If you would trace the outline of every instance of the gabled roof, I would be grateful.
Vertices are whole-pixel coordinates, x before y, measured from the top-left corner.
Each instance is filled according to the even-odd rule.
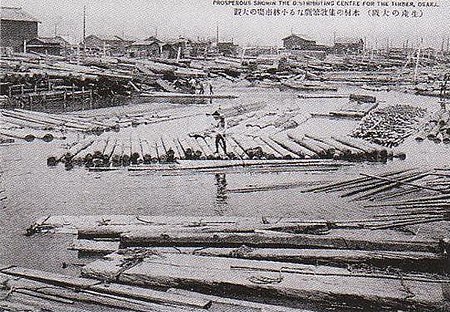
[[[121,37],[114,35],[90,35],[86,37],[94,37],[99,39],[103,41],[124,41]]]
[[[60,41],[53,37],[37,37],[27,41],[29,42],[33,41],[37,41],[41,42],[45,44],[49,44],[58,45],[61,43]]]
[[[292,37],[297,37],[303,39],[307,41],[313,41],[313,42],[317,41],[312,38],[306,35],[298,34],[292,34],[282,39],[283,41],[288,39]]]
[[[59,35],[55,37],[55,39],[62,43],[72,45],[77,45],[78,43],[78,42],[74,37],[67,35]]]
[[[0,13],[1,20],[20,21],[35,22],[39,22],[37,23],[41,22],[28,13],[21,8],[15,7],[1,7]]]
[[[131,46],[149,46],[155,44],[159,45],[161,43],[157,41],[150,41],[144,40],[142,41],[137,41],[132,43]]]
[[[159,39],[155,36],[151,36],[143,40],[146,41],[156,41],[162,43],[160,42],[164,42],[163,41]]]
[[[335,39],[335,43],[342,44],[358,44],[363,40],[360,38],[356,38],[344,37],[340,37],[342,38],[337,38]]]

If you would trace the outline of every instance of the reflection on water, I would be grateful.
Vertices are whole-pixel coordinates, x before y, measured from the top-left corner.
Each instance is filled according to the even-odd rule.
[[[227,197],[228,199],[227,190],[227,185],[226,174],[224,173],[216,173],[215,176],[215,184],[217,189],[216,192],[216,200],[215,211],[218,215],[223,216],[227,212],[228,208]]]

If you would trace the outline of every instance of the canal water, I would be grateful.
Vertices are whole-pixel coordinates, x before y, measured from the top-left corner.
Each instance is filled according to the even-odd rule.
[[[327,172],[300,171],[280,173],[243,171],[223,173],[173,172],[175,173],[133,172],[122,170],[110,172],[91,172],[79,166],[67,172],[62,165],[52,168],[46,167],[46,158],[62,143],[54,141],[50,143],[38,142],[12,144],[7,146],[0,146],[1,160],[1,186],[7,198],[0,209],[0,264],[11,264],[68,274],[77,274],[79,265],[87,260],[78,258],[76,252],[66,250],[73,238],[69,235],[49,235],[41,234],[30,237],[23,236],[27,228],[40,217],[51,215],[109,215],[113,214],[191,216],[272,216],[330,220],[369,217],[378,211],[341,198],[336,194],[318,194],[300,193],[301,188],[260,192],[240,193],[238,189],[301,181],[320,182],[332,181],[358,176],[359,172],[379,172],[404,167],[432,168],[445,166],[450,162],[449,146],[439,145],[426,141],[419,144],[411,137],[399,149],[407,153],[406,161],[394,160],[385,164],[361,163]],[[345,103],[347,99],[299,99],[296,92],[272,88],[240,87],[222,87],[220,92],[238,94],[239,98],[235,100],[214,101],[211,105],[196,105],[192,107],[181,105],[148,103],[149,110],[186,111],[200,112],[199,116],[172,123],[126,129],[117,135],[129,135],[130,131],[144,132],[149,131],[176,131],[180,132],[193,131],[207,127],[210,120],[204,113],[212,111],[223,105],[234,103],[246,104],[261,101],[267,103],[266,110],[278,110],[295,109],[303,113],[325,113]],[[371,92],[343,86],[338,92],[347,93],[354,92],[375,95],[382,105],[407,104],[419,106],[435,112],[439,107],[437,99],[396,92]],[[306,121],[296,129],[300,132],[322,135],[346,135],[358,125],[357,120],[314,118]]]

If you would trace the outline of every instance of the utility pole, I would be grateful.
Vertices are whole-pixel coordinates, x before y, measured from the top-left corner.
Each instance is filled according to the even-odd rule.
[[[83,9],[83,44],[85,44],[86,34],[86,6],[84,6]]]
[[[420,59],[421,49],[423,42],[423,38],[421,38],[418,49],[417,54],[416,64],[414,74],[414,81],[417,82],[418,72],[419,67],[420,63]]]
[[[86,36],[86,6],[84,6],[83,9],[83,45],[84,47],[83,52],[86,57],[86,40],[85,42]]]
[[[217,23],[216,30],[216,43],[219,43],[219,26]]]

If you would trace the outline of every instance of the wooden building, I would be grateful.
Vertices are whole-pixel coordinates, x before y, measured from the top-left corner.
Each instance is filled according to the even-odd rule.
[[[56,55],[61,55],[62,49],[63,48],[61,42],[56,39],[57,38],[41,37],[36,37],[26,42],[26,51],[24,52],[34,52],[43,54]]]
[[[90,35],[85,38],[85,45],[88,50],[102,52],[108,55],[122,55],[126,53],[126,47],[134,42],[131,40],[126,40],[118,36],[114,35]]]
[[[311,39],[306,36],[302,35],[291,34],[291,35],[287,37],[282,39],[284,48],[288,50],[316,50],[318,46],[316,42],[316,41]]]
[[[336,38],[334,45],[334,52],[340,54],[357,54],[362,52],[364,48],[364,40],[359,38]]]
[[[160,57],[162,52],[162,45],[159,40],[157,41],[149,41],[143,40],[145,41],[137,41],[133,43],[127,47],[127,54],[131,57]]]
[[[18,52],[23,51],[24,42],[32,39],[38,36],[38,25],[39,21],[21,8],[13,7],[1,7],[0,37],[0,44],[2,48],[9,48]]]
[[[217,51],[220,55],[227,56],[233,56],[237,55],[238,49],[238,45],[237,45],[232,42],[218,42],[216,48],[217,46]]]

